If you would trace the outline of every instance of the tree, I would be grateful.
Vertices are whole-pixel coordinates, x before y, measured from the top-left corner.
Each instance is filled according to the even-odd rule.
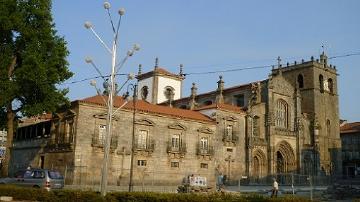
[[[8,132],[6,156],[3,166],[3,174],[7,175],[15,127],[15,123],[17,116],[31,116],[45,112],[54,112],[58,106],[70,103],[65,96],[68,91],[67,89],[58,90],[56,85],[70,78],[72,75],[68,68],[68,63],[66,59],[68,52],[64,38],[58,36],[55,29],[51,14],[51,0],[0,0],[0,107],[6,114],[6,127]]]

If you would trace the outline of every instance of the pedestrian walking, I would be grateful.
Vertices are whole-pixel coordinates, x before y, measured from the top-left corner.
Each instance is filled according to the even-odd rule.
[[[274,177],[273,179],[272,192],[271,197],[274,198],[272,197],[277,197],[279,187],[278,183]]]

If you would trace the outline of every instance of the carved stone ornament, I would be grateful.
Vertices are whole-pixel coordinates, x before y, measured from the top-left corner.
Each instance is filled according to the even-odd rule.
[[[203,127],[197,130],[199,131],[197,132],[209,134],[213,134],[215,132],[209,128],[205,127]]]
[[[154,122],[148,119],[139,119],[135,121],[135,124],[144,125],[149,126],[153,126],[156,124]]]
[[[170,125],[167,127],[171,129],[182,130],[187,130],[187,129],[184,125],[177,123],[175,123]]]

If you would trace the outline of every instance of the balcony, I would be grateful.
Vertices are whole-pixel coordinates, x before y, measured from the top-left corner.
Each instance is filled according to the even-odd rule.
[[[104,143],[103,141],[105,140],[99,140],[99,138],[97,137],[93,137],[92,140],[92,144],[90,144],[94,147],[100,147],[100,148],[104,147]],[[118,144],[118,138],[117,136],[113,136],[111,139],[110,145],[110,149],[113,150],[115,150],[117,148]]]
[[[236,144],[237,141],[238,143],[239,138],[238,136],[234,134],[230,136],[225,134],[224,133],[222,141],[225,142],[231,142],[235,144]]]
[[[155,140],[151,139],[152,140],[148,140],[146,144],[138,144],[137,141],[134,145],[134,149],[135,153],[137,151],[143,151],[151,153],[154,151],[155,147]]]
[[[198,144],[196,149],[196,153],[197,155],[208,156],[213,156],[214,154],[214,150],[213,146],[202,147],[200,144]]]
[[[186,153],[187,147],[186,149],[186,145],[187,144],[183,143],[174,147],[171,142],[167,142],[167,153],[176,153],[174,154],[178,153],[183,155]]]

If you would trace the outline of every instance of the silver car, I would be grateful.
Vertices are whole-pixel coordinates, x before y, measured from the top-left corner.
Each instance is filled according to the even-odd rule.
[[[35,169],[31,168],[33,169],[20,170],[16,172],[15,173],[13,177],[11,177],[0,179],[0,184],[11,184],[15,185],[22,186],[37,188],[43,188],[47,190],[58,189],[60,189],[64,187],[64,179],[62,175],[57,171],[45,169]]]

